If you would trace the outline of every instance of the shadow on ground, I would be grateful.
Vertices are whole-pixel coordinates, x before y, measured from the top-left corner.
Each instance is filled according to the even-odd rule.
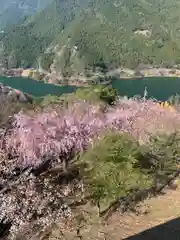
[[[166,240],[180,240],[180,218],[177,218],[157,226],[149,229],[140,233],[124,239],[125,240],[161,240],[159,239]]]

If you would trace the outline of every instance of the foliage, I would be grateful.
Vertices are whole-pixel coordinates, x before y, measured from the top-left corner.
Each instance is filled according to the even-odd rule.
[[[116,100],[118,95],[118,93],[116,89],[105,87],[107,88],[104,88],[100,91],[99,96],[100,94],[100,99],[104,101],[109,104],[113,104]]]
[[[68,161],[77,153],[82,150],[86,149],[94,137],[99,135],[106,129],[114,129],[118,132],[120,131],[129,133],[141,142],[147,142],[150,136],[156,134],[160,131],[165,131],[169,133],[176,131],[179,127],[179,115],[170,112],[166,109],[162,109],[151,101],[144,102],[129,99],[124,102],[117,103],[114,107],[107,106],[105,110],[100,103],[92,103],[82,100],[77,100],[69,104],[65,107],[55,108],[50,108],[31,114],[26,114],[20,113],[14,116],[15,119],[11,127],[8,131],[5,140],[4,150],[10,154],[13,155],[19,156],[17,164],[20,166],[32,166],[36,167],[47,161],[48,158],[52,163],[62,161],[60,160]],[[4,138],[0,140],[4,142]]]
[[[13,233],[23,229],[31,231],[26,223],[38,224],[39,228],[58,220],[65,214],[70,214],[62,203],[69,198],[75,197],[77,188],[82,188],[82,182],[84,181],[85,196],[92,194],[93,199],[106,207],[110,202],[121,197],[133,194],[140,190],[162,183],[177,169],[180,153],[180,140],[179,133],[162,135],[157,134],[161,127],[164,131],[169,132],[170,123],[179,130],[180,113],[170,112],[157,106],[156,102],[150,100],[132,99],[122,99],[113,105],[108,105],[102,111],[101,104],[78,99],[65,107],[57,108],[46,108],[36,111],[21,112],[15,115],[13,122],[9,123],[7,128],[0,132],[0,149],[3,153],[1,157],[1,171],[0,180],[2,190],[0,194],[0,220],[6,215],[6,220],[12,223],[11,232]],[[63,181],[67,177],[69,195],[64,198],[64,191],[68,192]],[[59,103],[59,99],[49,96],[47,101]],[[74,181],[75,187],[71,181],[74,170],[76,180],[84,180],[80,182]],[[8,108],[7,115],[11,114]],[[2,106],[8,104],[4,101]]]
[[[41,58],[40,57],[41,66],[43,69],[48,70],[49,70],[51,65],[52,65],[54,57],[54,53],[47,53],[49,54],[45,53],[47,54],[43,54]]]
[[[156,136],[151,138],[150,142],[140,146],[139,143],[128,134],[109,132],[98,139],[94,140],[93,144],[89,147],[87,151],[81,154],[77,162],[80,166],[81,172],[86,189],[88,195],[92,195],[93,199],[101,204],[108,204],[113,201],[130,194],[143,189],[148,188],[157,184],[163,184],[172,173],[177,170],[177,165],[180,158],[180,153],[179,149],[180,145],[180,139],[179,134],[175,134]]]
[[[45,96],[40,103],[41,103],[42,106],[48,106],[54,104],[59,104],[60,102],[60,97],[54,95],[50,95],[50,94],[46,96]]]
[[[47,7],[26,20],[22,25],[16,25],[11,28],[6,30],[2,37],[2,39],[5,49],[5,55],[9,54],[13,49],[16,54],[16,57],[19,67],[23,67],[26,68],[32,66],[37,66],[37,61],[41,56],[44,58],[43,54],[46,48],[48,48],[50,44],[54,39],[62,30],[67,23],[73,19],[74,13],[73,13],[75,9],[78,5],[78,1],[74,1],[74,3],[70,0],[65,2],[65,1],[54,0],[49,3]],[[49,59],[48,62],[49,65]]]
[[[102,85],[98,85],[90,87],[89,87],[82,89],[78,89],[75,94],[75,95],[77,98],[78,99],[83,99],[92,102],[96,102],[101,101],[105,103],[110,105],[116,101],[118,94],[116,89],[110,87],[106,87]]]
[[[119,3],[115,3],[109,0],[99,1],[90,0],[80,1],[75,0],[61,1],[55,0],[42,11],[27,19],[23,25],[16,26],[12,29],[6,31],[2,38],[5,48],[4,55],[9,56],[12,51],[15,52],[18,64],[18,66],[28,67],[36,64],[37,59],[42,56],[45,60],[45,68],[48,68],[53,59],[51,54],[55,52],[56,67],[56,71],[69,75],[75,72],[77,73],[85,71],[89,68],[99,66],[103,66],[103,68],[109,68],[121,66],[132,68],[136,68],[140,63],[170,67],[180,63],[179,56],[180,49],[179,38],[179,13],[180,5],[178,0],[169,1],[165,0],[160,2],[152,0],[148,1],[144,1],[136,0],[135,2],[123,0]],[[51,57],[47,57],[46,50],[50,48]]]
[[[171,96],[168,101],[169,101],[171,105],[176,106],[176,107],[179,106],[180,102],[180,95],[176,94],[176,95]]]
[[[94,103],[95,104],[99,103],[100,105],[102,102],[102,106],[104,104],[112,105],[110,104],[114,103],[117,98],[117,91],[114,89],[110,87],[105,87],[101,85],[100,86],[96,85],[96,86],[87,87],[83,88],[78,88],[75,93],[65,94],[61,95],[61,97],[54,96],[50,95],[45,96],[42,101],[41,104],[43,106],[57,105],[66,107],[67,105],[79,100],[84,100],[90,103]]]
[[[86,88],[81,88],[77,89],[75,93],[71,94],[68,95],[66,99],[67,99],[68,103],[70,103],[74,101],[77,101],[78,99],[85,100],[91,103],[95,103],[100,102],[100,100],[99,96],[96,92],[96,87],[84,87]]]
[[[137,168],[136,165],[139,161],[142,155],[140,146],[137,141],[125,134],[113,133],[108,133],[98,140],[93,143],[92,147],[89,148],[85,153],[81,155],[79,162],[83,164],[82,174],[84,178],[84,182],[88,189],[88,193],[93,195],[96,200],[107,202],[114,200],[121,196],[125,196],[129,194],[133,189],[142,189],[147,187],[152,184],[150,176],[144,173],[141,168]]]
[[[91,88],[82,88],[78,89],[77,89],[75,93],[65,94],[61,95],[60,97],[52,95],[48,95],[44,97],[43,98],[40,102],[40,103],[42,107],[59,106],[66,107],[70,104],[79,100],[85,100],[89,102],[90,103],[96,103],[99,101],[99,97],[93,92]]]
[[[23,23],[27,17],[32,15],[36,12],[46,7],[50,0],[26,0],[22,2],[21,0],[15,0],[17,1],[9,0],[1,0],[0,7],[0,28],[2,29],[8,27],[9,29],[12,25],[17,24]]]
[[[143,162],[140,163],[151,172],[156,174],[157,175],[169,174],[173,172],[173,171],[177,169],[177,164],[179,163],[180,159],[180,140],[179,133],[177,132],[169,135],[165,134],[162,134],[154,136],[151,137],[148,146],[148,151],[144,156]]]

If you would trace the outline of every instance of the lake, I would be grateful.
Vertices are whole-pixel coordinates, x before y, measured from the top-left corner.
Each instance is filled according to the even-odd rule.
[[[137,79],[121,79],[123,80],[114,79],[112,82],[112,87],[117,89],[119,93],[119,95],[123,96],[125,95],[129,97],[136,96],[134,95],[139,95],[143,96],[145,88],[147,88],[148,93],[148,97],[152,97],[158,100],[163,101],[167,100],[170,96],[177,94],[180,94],[180,78],[172,77],[145,77],[147,78]]]
[[[15,77],[8,77],[0,76],[0,83],[4,83],[4,84],[16,89],[20,90],[30,95],[32,95],[36,97],[40,97],[45,96],[49,94],[60,96],[61,95],[64,93],[70,93],[74,92],[77,88],[76,86],[57,86],[52,84],[48,84],[43,82],[37,81],[34,80],[29,78]]]
[[[112,87],[117,89],[120,95],[125,96],[131,97],[135,95],[139,95],[143,96],[145,88],[147,86],[148,96],[153,97],[159,100],[163,101],[168,99],[169,97],[178,93],[180,94],[180,78],[170,77],[148,77],[150,78],[136,79],[113,79],[112,83]],[[0,82],[10,86],[10,87],[18,89],[33,96],[37,97],[41,97],[50,94],[59,96],[65,93],[70,93],[75,91],[78,88],[74,86],[57,86],[52,84],[48,84],[41,82],[36,81],[28,78],[13,77],[9,77],[11,78],[0,76]]]

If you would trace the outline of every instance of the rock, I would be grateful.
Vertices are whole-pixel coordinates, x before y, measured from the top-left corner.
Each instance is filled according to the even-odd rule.
[[[37,80],[41,80],[41,75],[38,71],[34,71],[32,74],[32,79]]]
[[[13,90],[10,90],[8,94],[7,95],[11,100],[16,101],[18,100],[18,93]]]
[[[25,71],[24,69],[21,75],[23,77],[31,77],[32,75],[32,69],[26,69]]]
[[[23,103],[26,102],[28,102],[28,100],[24,93],[21,92],[19,96],[19,101]]]
[[[2,91],[3,86],[1,84],[0,86],[0,93],[1,95]]]
[[[3,95],[4,94],[8,94],[10,90],[9,87],[5,86],[1,86],[3,87],[1,88],[2,90]]]
[[[32,97],[16,89],[14,89],[10,87],[6,86],[2,84],[0,84],[0,95],[3,96],[7,96],[10,100],[14,101],[18,101],[22,103],[32,103],[33,101]]]

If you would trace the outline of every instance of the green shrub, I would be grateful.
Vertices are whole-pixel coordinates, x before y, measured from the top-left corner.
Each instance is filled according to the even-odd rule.
[[[111,104],[115,101],[118,95],[118,94],[117,90],[110,87],[105,87],[102,85],[96,85],[98,86],[94,86],[85,88],[78,89],[75,94],[76,98],[81,99],[83,99],[92,102],[96,102],[100,101],[110,105]]]
[[[140,163],[143,168],[148,170],[149,173],[153,173],[153,174],[161,176],[162,175],[166,175],[166,176],[170,174],[175,170],[177,169],[177,165],[180,159],[180,136],[178,133],[174,133],[169,135],[163,134],[151,137],[149,143],[147,147],[143,154],[145,156],[141,159]]]
[[[59,97],[58,96],[48,95],[43,98],[43,100],[41,100],[41,104],[42,106],[57,105],[66,106],[74,101],[83,100],[87,101],[91,103],[99,103],[103,105],[106,104],[112,104],[116,99],[117,94],[116,90],[102,86],[95,86],[97,87],[92,87],[78,88],[75,93],[64,94]]]
[[[107,88],[103,88],[100,92],[100,99],[104,101],[105,102],[110,105],[114,103],[118,95],[118,93],[116,89],[105,87]]]
[[[125,134],[116,134],[108,133],[100,139],[94,142],[93,146],[88,149],[85,153],[81,155],[79,161],[83,166],[82,174],[84,178],[84,182],[87,189],[88,193],[92,194],[93,198],[101,204],[105,203],[108,204],[112,201],[122,196],[126,196],[134,189],[144,189],[152,184],[152,180],[151,176],[147,174],[139,167],[137,167],[137,164],[142,157],[141,148],[137,142],[132,138]]]
[[[55,54],[53,53],[45,53],[41,56],[41,60],[40,58],[41,62],[42,69],[43,67],[45,70],[49,70],[49,69],[53,62]]]
[[[94,200],[98,202],[102,206],[107,207],[111,202],[120,198],[144,189],[155,186],[163,185],[177,168],[177,164],[180,159],[180,138],[178,134],[164,135],[152,137],[147,145],[140,146],[138,142],[127,134],[115,133],[107,133],[99,139],[94,141],[91,147],[79,157],[78,164],[80,164],[81,173],[84,181],[86,192],[91,195]]]
[[[46,106],[52,105],[56,105],[61,103],[61,101],[60,97],[54,95],[50,95],[50,94],[46,96],[42,99],[41,104],[41,105],[45,107]]]
[[[77,89],[76,94],[75,92],[75,96],[77,99],[81,99],[91,102],[96,102],[100,100],[98,94],[96,94],[96,93],[93,88],[94,87],[86,87],[88,88],[83,88]]]

